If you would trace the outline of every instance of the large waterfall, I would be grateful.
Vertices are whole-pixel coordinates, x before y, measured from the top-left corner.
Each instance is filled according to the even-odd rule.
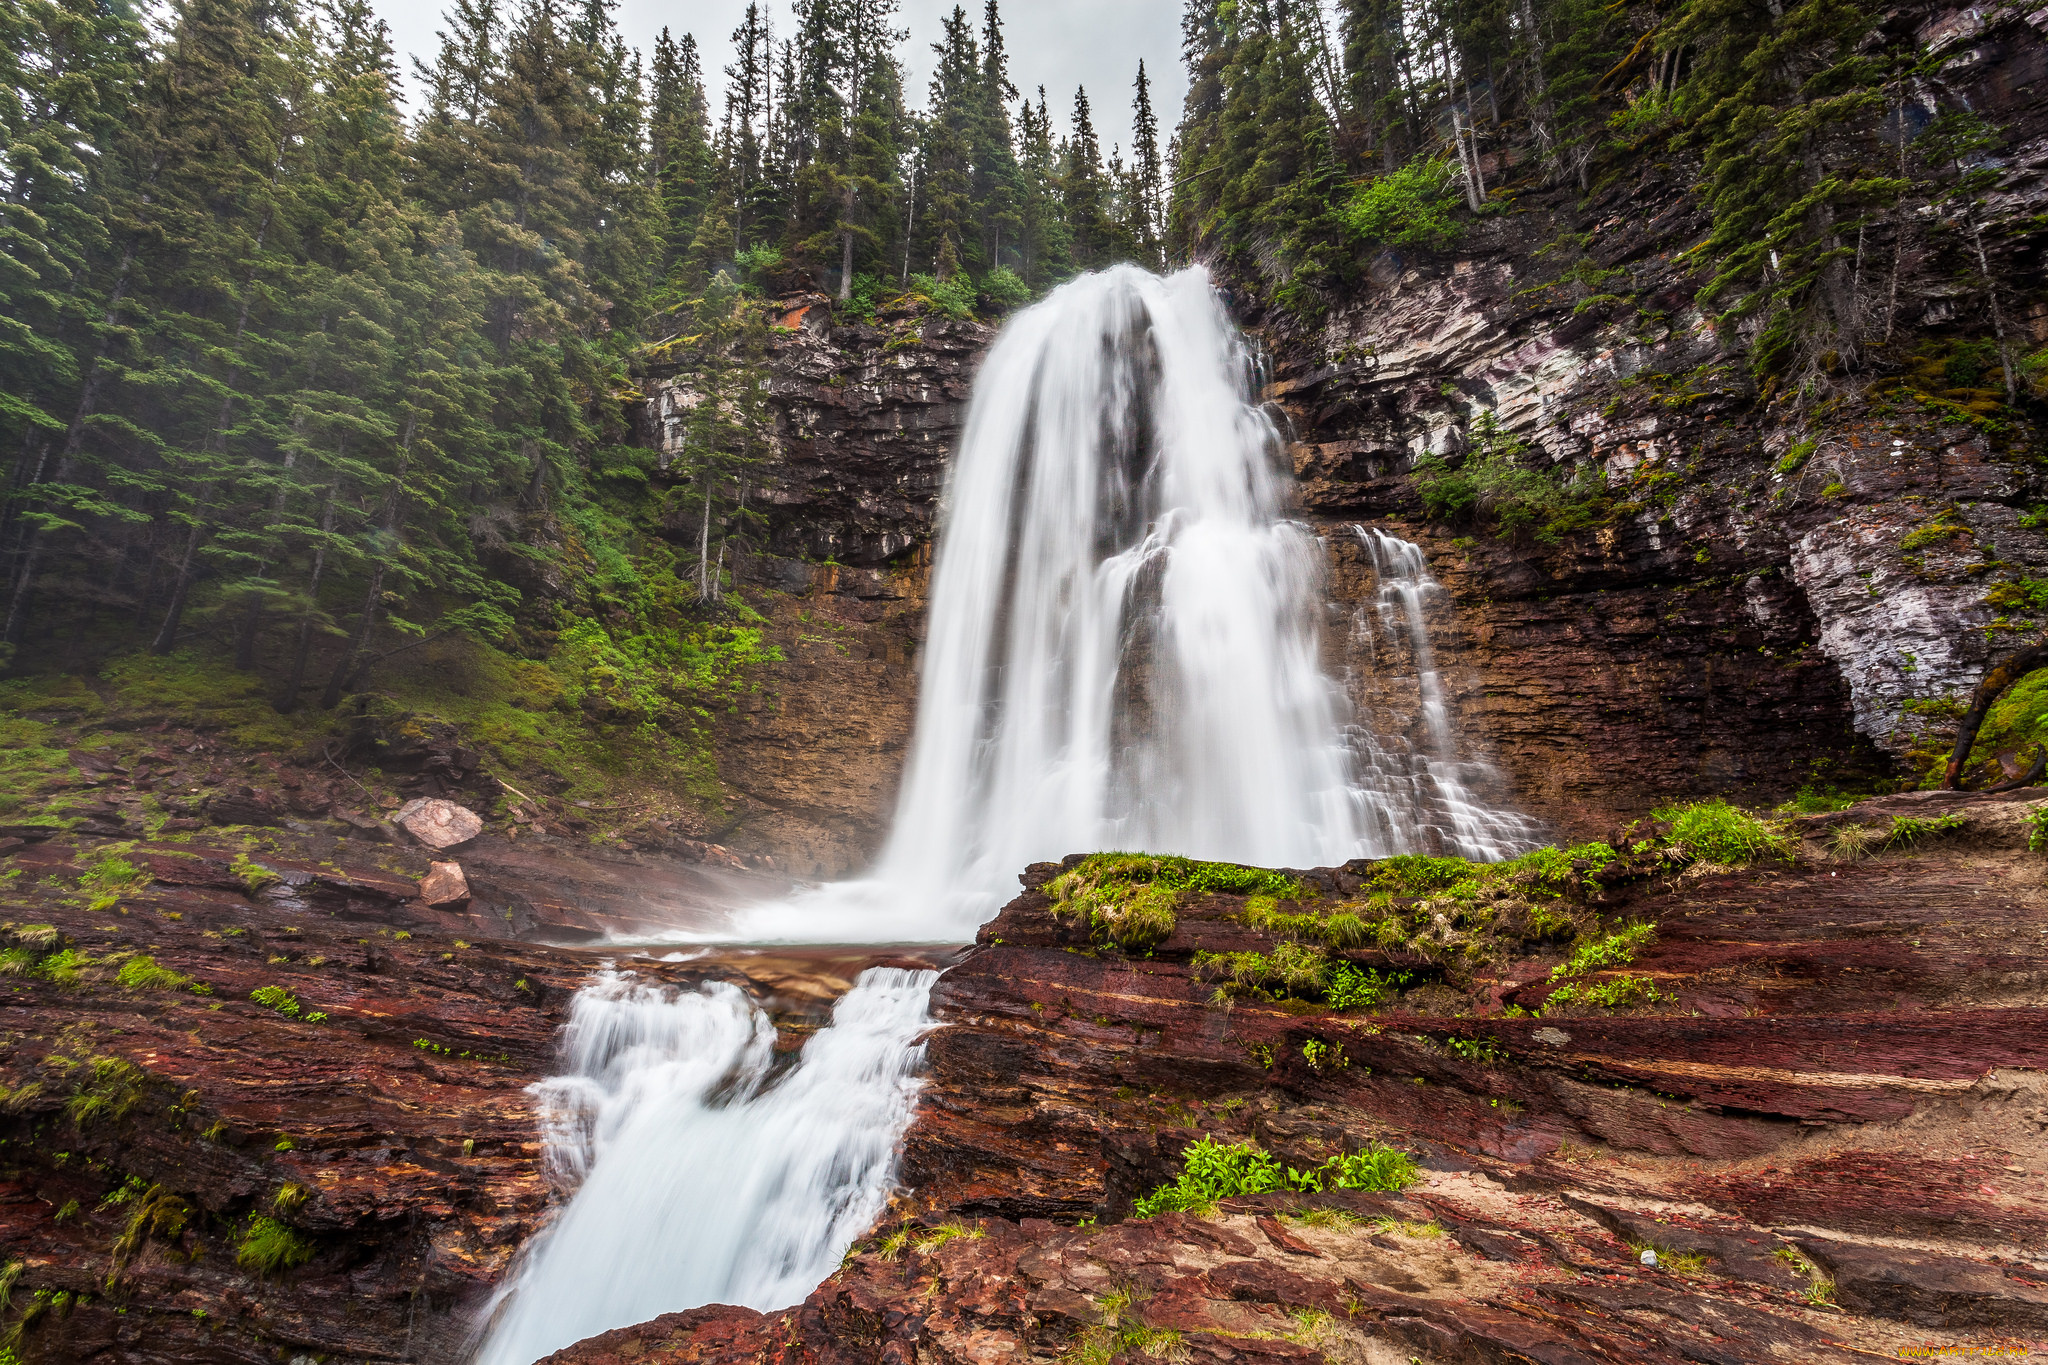
[[[745,941],[961,943],[1010,895],[1025,864],[1083,850],[1141,849],[1287,867],[1419,848],[1493,858],[1517,845],[1518,826],[1477,804],[1462,783],[1434,666],[1424,657],[1430,739],[1398,762],[1320,663],[1325,547],[1285,510],[1289,488],[1279,434],[1255,398],[1255,365],[1202,270],[1162,279],[1128,266],[1077,279],[1010,322],[987,358],[944,500],[914,743],[889,845],[869,877],[738,912],[728,938]],[[770,1027],[758,1008],[729,985],[675,994],[608,971],[580,995],[568,1033],[566,1074],[540,1087],[550,1152],[574,1198],[521,1259],[499,1299],[477,1365],[517,1365],[594,1332],[713,1301],[776,1308],[800,1301],[881,1209],[894,1177],[894,1147],[909,1119],[929,975],[877,969],[864,975],[787,1075],[771,1076]],[[1379,544],[1382,600],[1424,640],[1418,569]]]
[[[1309,866],[1418,849],[1419,818],[1435,830],[1428,850],[1496,858],[1513,842],[1467,821],[1420,818],[1412,780],[1361,759],[1361,725],[1319,659],[1325,555],[1311,531],[1285,514],[1290,481],[1278,431],[1256,399],[1254,361],[1202,269],[1162,278],[1125,266],[1076,280],[1010,322],[986,359],[945,497],[915,735],[890,841],[870,877],[743,914],[740,936],[781,940],[962,941],[1014,892],[1016,873],[1030,862],[1101,848],[1171,852],[1272,866]]]

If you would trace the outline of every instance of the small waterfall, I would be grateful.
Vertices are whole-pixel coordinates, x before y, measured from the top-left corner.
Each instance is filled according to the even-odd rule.
[[[1445,597],[1419,546],[1379,529],[1356,526],[1352,530],[1366,552],[1377,580],[1376,602],[1358,613],[1356,633],[1379,675],[1392,675],[1405,663],[1411,672],[1421,736],[1405,745],[1373,726],[1359,725],[1355,743],[1361,758],[1361,782],[1375,794],[1399,849],[1497,861],[1525,850],[1539,842],[1536,823],[1510,809],[1484,802],[1474,789],[1501,785],[1493,768],[1462,753],[1436,666],[1427,610]],[[1377,680],[1395,688],[1412,681],[1405,675]]]
[[[795,1067],[775,1076],[773,1023],[739,988],[721,982],[679,992],[640,982],[632,973],[607,970],[576,996],[564,1041],[565,1073],[537,1086],[550,1177],[575,1191],[547,1229],[524,1250],[490,1310],[475,1365],[524,1365],[590,1335],[695,1305],[726,1302],[767,1310],[799,1302],[836,1267],[844,1249],[880,1216],[894,1182],[896,1145],[911,1116],[933,972],[878,967],[864,972],[835,1008],[831,1024],[808,1040]]]

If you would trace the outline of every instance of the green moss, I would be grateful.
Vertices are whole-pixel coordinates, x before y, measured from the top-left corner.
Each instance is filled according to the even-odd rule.
[[[1654,940],[1657,928],[1656,924],[1635,924],[1603,936],[1587,939],[1577,945],[1564,963],[1553,969],[1549,979],[1556,981],[1568,976],[1632,962],[1640,949]]]
[[[1128,951],[1143,951],[1166,939],[1176,926],[1178,908],[1188,894],[1211,893],[1309,899],[1313,890],[1280,873],[1230,864],[1202,862],[1181,857],[1120,853],[1093,854],[1046,884],[1045,892],[1053,898],[1055,915],[1086,915],[1098,943],[1113,943]]]
[[[237,1265],[260,1275],[270,1275],[306,1264],[314,1257],[315,1249],[309,1240],[278,1220],[257,1215],[250,1219],[237,1250]]]

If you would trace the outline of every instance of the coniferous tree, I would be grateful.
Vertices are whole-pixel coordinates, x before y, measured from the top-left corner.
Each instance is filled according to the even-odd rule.
[[[1150,95],[1150,82],[1141,59],[1134,83],[1133,114],[1133,150],[1129,198],[1131,206],[1125,224],[1144,262],[1156,268],[1164,263],[1162,240],[1164,193],[1164,178],[1158,138],[1158,126]]]
[[[714,169],[707,101],[700,57],[694,36],[686,32],[678,44],[664,27],[656,45],[653,63],[648,137],[650,166],[659,198],[661,250],[659,278],[669,280],[688,251],[711,194]]]

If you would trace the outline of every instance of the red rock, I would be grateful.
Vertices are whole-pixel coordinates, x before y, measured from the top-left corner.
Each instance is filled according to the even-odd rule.
[[[470,889],[461,865],[456,862],[433,862],[428,874],[419,884],[419,899],[429,906],[440,907],[456,907],[467,905],[470,899]]]

